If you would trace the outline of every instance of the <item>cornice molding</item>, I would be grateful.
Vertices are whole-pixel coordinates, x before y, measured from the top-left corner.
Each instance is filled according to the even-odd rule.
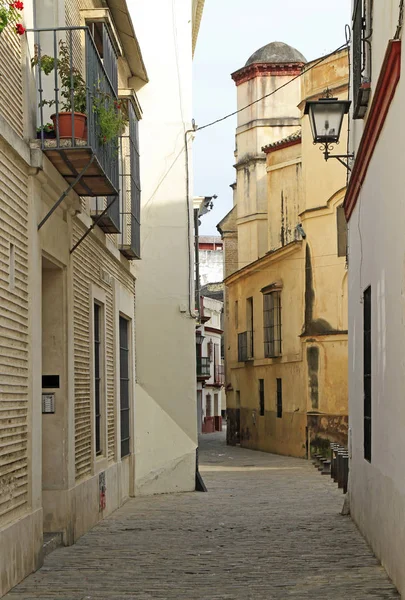
[[[301,239],[290,243],[285,246],[269,252],[265,255],[235,272],[224,279],[224,283],[228,286],[236,282],[243,277],[254,273],[264,266],[266,267],[272,263],[298,251],[302,249],[303,243]]]
[[[372,158],[383,127],[401,75],[401,40],[390,40],[387,49],[384,61],[381,70],[370,111],[359,147],[344,202],[344,207],[347,221],[349,221],[355,207]]]
[[[258,77],[281,76],[295,76],[300,75],[303,67],[304,67],[304,63],[254,63],[244,67],[231,74],[231,76],[237,86],[238,86],[250,80]]]

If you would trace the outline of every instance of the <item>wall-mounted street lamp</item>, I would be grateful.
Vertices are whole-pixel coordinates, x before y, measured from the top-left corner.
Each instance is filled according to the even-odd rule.
[[[317,101],[306,101],[305,114],[309,115],[314,144],[320,144],[326,161],[330,158],[336,158],[340,162],[349,170],[351,170],[347,161],[350,158],[354,158],[354,154],[349,154],[333,155],[329,153],[334,149],[334,145],[339,143],[344,117],[349,111],[351,102],[347,100],[340,100],[336,98],[331,98],[329,90],[325,90],[325,97],[321,98]]]

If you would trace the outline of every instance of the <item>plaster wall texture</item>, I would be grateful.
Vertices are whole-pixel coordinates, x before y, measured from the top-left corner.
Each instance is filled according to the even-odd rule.
[[[404,450],[403,428],[405,421],[405,412],[402,393],[405,383],[404,300],[404,248],[403,224],[405,216],[403,203],[404,175],[404,152],[400,142],[404,133],[403,107],[405,99],[405,84],[402,76],[400,80],[372,158],[355,208],[349,221],[349,332],[349,406],[351,437],[351,471],[349,489],[352,516],[388,572],[401,594],[405,594],[405,573],[403,560],[405,549],[405,528],[402,516],[405,510],[405,487],[401,457]],[[363,292],[371,285],[372,371],[372,422],[371,463],[364,459],[363,438]],[[374,91],[388,42],[394,35],[398,17],[398,8],[395,2],[383,2],[378,0],[374,2],[373,63],[372,87]],[[355,143],[359,143],[364,123],[356,120],[353,124]],[[402,44],[401,64],[403,70],[405,62],[405,49]]]
[[[138,93],[143,110],[143,119],[140,125],[141,165],[142,207],[142,261],[133,268],[137,278],[136,320],[137,364],[136,439],[137,468],[136,473],[136,491],[143,494],[193,490],[195,485],[195,452],[197,445],[195,336],[195,321],[189,314],[194,305],[193,296],[191,245],[190,241],[192,219],[191,202],[187,203],[187,187],[185,141],[185,132],[191,129],[192,51],[192,2],[184,0],[176,0],[173,5],[150,2],[140,4],[134,12],[144,59],[151,82]],[[188,133],[189,151],[191,156],[191,135]],[[165,49],[164,53],[156,53],[156,47]],[[189,189],[192,198],[192,180]],[[160,17],[156,21],[157,9]]]
[[[236,165],[237,175],[236,198],[239,242],[239,265],[243,266],[264,255],[267,250],[267,181],[265,156],[262,150],[263,146],[283,138],[294,132],[299,125],[300,111],[298,107],[300,95],[300,84],[298,79],[278,92],[240,112],[238,116],[238,127],[236,131]],[[272,92],[293,77],[270,75],[251,79],[237,86],[237,107],[241,108]]]
[[[200,278],[201,286],[210,283],[222,282],[224,270],[224,253],[223,249],[219,250],[199,250],[200,272]]]

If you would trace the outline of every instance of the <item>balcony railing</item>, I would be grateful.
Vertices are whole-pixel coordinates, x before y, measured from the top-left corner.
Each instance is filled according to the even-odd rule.
[[[238,334],[238,361],[243,362],[248,361],[253,359],[253,334],[250,330],[242,333]]]
[[[215,376],[214,381],[216,385],[224,385],[225,381],[225,376],[224,365],[217,365],[215,368]]]
[[[197,359],[197,377],[207,379],[209,379],[211,375],[210,364],[210,362],[209,357],[200,357],[198,358]]]
[[[88,27],[65,27],[63,28],[34,30],[35,40],[35,56],[33,62],[36,67],[36,75],[38,99],[38,143],[55,167],[81,196],[117,196],[119,188],[118,136],[106,136],[100,106],[108,110],[117,110],[117,90],[115,56],[112,47],[106,47],[103,54],[105,65],[98,51],[94,40]],[[52,120],[54,124],[53,135],[48,132],[46,126]],[[111,42],[106,34],[103,38],[103,44],[107,46]]]
[[[92,220],[97,220],[97,224],[106,234],[115,234],[120,233],[121,229],[120,214],[120,204],[117,197],[114,202],[114,198],[106,196],[102,197],[97,196],[90,199],[90,208]]]
[[[120,189],[119,204],[121,216],[121,225],[120,250],[129,260],[141,258],[140,237],[140,174],[138,120],[131,102],[128,100],[128,112],[129,122],[126,133],[120,139],[120,147],[119,151],[120,159]]]

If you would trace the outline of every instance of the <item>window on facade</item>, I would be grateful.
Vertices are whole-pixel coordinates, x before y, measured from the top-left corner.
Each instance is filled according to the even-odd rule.
[[[366,113],[370,97],[371,65],[371,48],[372,26],[372,10],[373,0],[355,0],[353,16],[352,46],[353,58],[353,90],[354,104],[353,117],[356,119],[364,118]]]
[[[282,349],[281,308],[281,291],[274,291],[263,295],[264,325],[264,335],[265,357],[276,357],[281,355]]]
[[[264,416],[265,414],[265,402],[264,385],[264,381],[263,379],[259,379],[259,402],[260,416]]]
[[[211,417],[212,410],[211,401],[211,396],[212,395],[208,394],[206,396],[206,417]]]
[[[94,399],[95,397],[94,407],[95,439],[96,455],[102,455],[102,449],[101,430],[102,424],[102,370],[103,366],[102,353],[102,324],[101,320],[102,314],[102,307],[96,303],[94,305],[94,386]]]
[[[277,377],[276,381],[277,389],[276,406],[277,414],[277,418],[282,418],[283,407],[282,390],[282,379]]]
[[[363,330],[364,342],[363,353],[364,351],[363,366],[364,396],[364,459],[371,461],[372,427],[372,350],[371,345],[372,341],[371,336],[371,286],[364,291],[363,306]]]
[[[239,409],[241,405],[240,398],[240,392],[238,389],[235,393],[235,398],[236,408]]]
[[[10,242],[9,255],[9,287],[11,291],[13,291],[15,287],[15,245],[11,243]]]
[[[347,223],[346,219],[343,205],[337,208],[336,216],[337,220],[337,236],[338,256],[343,257],[347,256]]]
[[[218,394],[214,394],[214,416],[219,416],[219,398]]]
[[[247,335],[247,349],[248,357],[254,357],[254,322],[253,301],[253,297],[249,297],[251,298],[247,298],[246,305],[246,313]]]
[[[124,317],[119,317],[119,334],[120,356],[120,422],[121,444],[121,458],[130,455],[130,359],[129,330],[129,323]]]

